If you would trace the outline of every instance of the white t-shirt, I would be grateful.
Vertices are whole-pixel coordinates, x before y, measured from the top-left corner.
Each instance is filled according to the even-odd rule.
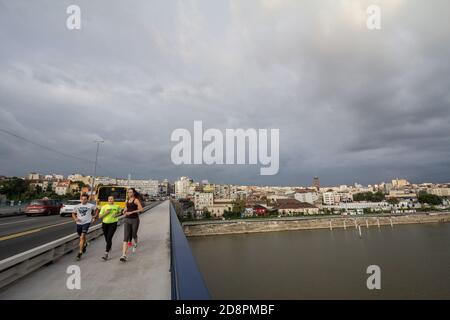
[[[86,203],[85,205],[81,204],[79,204],[74,207],[74,211],[77,215],[77,219],[80,221],[76,224],[82,225],[88,223],[90,223],[92,219],[94,210],[95,210],[96,206],[90,203]]]

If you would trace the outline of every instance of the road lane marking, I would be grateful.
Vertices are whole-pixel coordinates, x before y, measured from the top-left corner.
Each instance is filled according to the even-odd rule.
[[[0,226],[8,225],[12,224],[21,223],[29,221],[37,220],[35,219],[29,219],[27,220],[23,220],[12,222],[4,223],[0,224]]]
[[[68,221],[62,223],[46,226],[33,229],[20,232],[5,236],[1,237],[0,236],[0,241],[3,241],[8,240],[26,235],[37,232],[54,227],[63,225],[71,223],[71,224],[75,224],[74,223],[73,221]]]
[[[6,236],[0,238],[0,241],[3,241],[8,240],[19,237],[33,233],[40,231],[42,230],[40,229],[32,229],[27,231],[21,232]]]

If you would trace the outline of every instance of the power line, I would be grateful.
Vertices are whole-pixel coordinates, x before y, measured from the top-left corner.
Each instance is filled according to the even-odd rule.
[[[41,144],[28,139],[22,136],[16,134],[7,130],[0,128],[0,131],[7,134],[19,139],[47,150],[58,154],[63,156],[68,157],[93,164],[95,162],[94,161],[86,159],[67,153],[58,150]]]

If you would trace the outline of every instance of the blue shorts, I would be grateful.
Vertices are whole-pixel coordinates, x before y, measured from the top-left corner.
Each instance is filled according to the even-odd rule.
[[[90,226],[90,223],[85,223],[87,224],[77,224],[77,232],[79,236],[81,236],[83,232],[85,234],[87,233]]]

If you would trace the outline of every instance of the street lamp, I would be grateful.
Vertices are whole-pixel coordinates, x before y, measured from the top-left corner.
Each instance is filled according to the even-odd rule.
[[[94,165],[94,170],[92,179],[91,190],[91,197],[92,197],[94,192],[95,186],[95,180],[96,176],[97,164],[99,148],[100,143],[103,143],[104,141],[100,139],[98,139],[93,142],[96,143],[97,143],[96,153]]]

